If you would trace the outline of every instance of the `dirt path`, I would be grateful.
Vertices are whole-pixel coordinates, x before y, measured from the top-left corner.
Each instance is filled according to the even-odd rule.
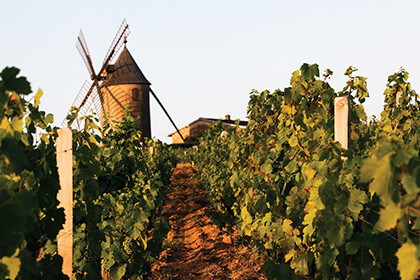
[[[239,242],[238,232],[230,233],[218,229],[203,212],[208,206],[204,192],[196,187],[191,166],[187,165],[178,165],[173,174],[172,181],[173,188],[169,194],[162,214],[169,217],[172,229],[169,233],[166,245],[167,249],[161,253],[159,260],[152,265],[152,272],[149,278],[153,280],[164,279],[266,279],[262,273],[257,272],[262,264],[262,260],[256,260],[250,249]]]

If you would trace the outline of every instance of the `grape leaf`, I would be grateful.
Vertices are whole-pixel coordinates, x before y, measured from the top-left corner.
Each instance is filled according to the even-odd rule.
[[[374,157],[367,158],[364,162],[360,172],[360,180],[363,184],[372,180],[369,186],[369,189],[372,194],[377,193],[385,204],[390,200],[389,190],[392,173],[390,161],[391,153],[379,159]]]
[[[272,280],[276,279],[279,280],[284,279],[288,279],[292,280],[296,278],[293,272],[287,264],[277,264],[271,260],[267,260],[261,268],[262,271],[266,273],[268,279]]]
[[[396,226],[398,219],[400,219],[403,213],[402,209],[401,209],[399,204],[396,204],[391,201],[389,201],[385,208],[381,209],[380,212],[380,217],[378,223],[380,230],[384,231],[392,228]]]
[[[363,204],[365,204],[368,202],[368,198],[365,192],[361,190],[356,189],[352,189],[350,192],[350,197],[348,205],[348,209],[349,209],[353,218],[353,219],[357,219],[359,214],[362,209],[363,211]]]
[[[416,256],[417,247],[411,243],[404,243],[398,250],[396,254],[398,261],[398,269],[400,273],[402,280],[412,280],[416,279],[420,265],[420,261]]]
[[[298,140],[296,136],[294,135],[292,135],[289,139],[289,143],[291,147],[294,147],[298,145]]]
[[[19,272],[21,264],[20,258],[18,257],[19,251],[19,249],[16,249],[15,253],[10,257],[6,257],[6,256],[0,259],[0,264],[2,264],[6,265],[9,272],[8,279],[15,280]]]
[[[414,194],[419,192],[419,187],[416,182],[416,179],[413,175],[409,174],[405,174],[407,175],[403,176],[401,182],[408,194]],[[420,173],[420,168],[417,168],[418,172]]]
[[[40,103],[40,98],[42,97],[43,93],[44,92],[40,89],[39,88],[34,98],[34,107],[38,108]]]

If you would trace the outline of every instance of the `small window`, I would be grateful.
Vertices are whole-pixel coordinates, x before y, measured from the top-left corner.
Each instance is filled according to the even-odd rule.
[[[138,88],[134,88],[133,90],[132,88],[132,100],[135,101],[139,101],[140,99],[140,93]]]

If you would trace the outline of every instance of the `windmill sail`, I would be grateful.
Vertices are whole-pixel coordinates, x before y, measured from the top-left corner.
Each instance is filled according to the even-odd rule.
[[[99,95],[97,91],[96,87],[92,87],[92,81],[85,81],[75,99],[68,113],[69,115],[74,107],[79,109],[78,117],[88,116],[86,115],[93,114],[99,116],[101,111],[101,104]],[[70,127],[79,129],[83,126],[83,122],[77,118]],[[67,127],[67,119],[62,121],[62,126]],[[90,90],[91,92],[87,94]]]

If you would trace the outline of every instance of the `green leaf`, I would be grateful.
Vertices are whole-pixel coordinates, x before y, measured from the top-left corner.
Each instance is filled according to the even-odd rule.
[[[368,182],[373,179],[369,186],[369,189],[372,194],[376,193],[380,196],[384,203],[387,203],[390,199],[389,188],[390,188],[392,172],[390,162],[391,152],[385,156],[380,159],[380,160],[375,157],[367,158],[363,163],[360,174],[360,181],[363,183]]]
[[[15,253],[10,257],[6,257],[6,256],[0,259],[0,263],[6,265],[9,272],[8,279],[15,280],[20,270],[21,262],[18,256],[19,252],[19,249],[16,249]]]
[[[54,122],[54,116],[51,114],[47,114],[47,116],[45,118],[46,123],[50,124]]]
[[[353,219],[357,220],[358,217],[361,210],[363,210],[363,205],[367,203],[368,202],[368,198],[365,192],[357,189],[352,189],[350,192],[350,198],[348,206],[348,208],[350,211],[353,218]]]
[[[11,122],[10,125],[12,129],[16,132],[20,132],[22,131],[23,123],[23,119],[17,116],[16,116],[14,117],[13,117]]]
[[[400,219],[403,214],[403,212],[399,205],[396,204],[391,201],[389,201],[385,208],[381,209],[380,212],[380,217],[378,223],[380,230],[384,231],[392,228],[396,226],[398,219]]]
[[[298,138],[294,135],[292,135],[289,139],[289,141],[288,141],[291,147],[294,147],[298,145]]]
[[[344,244],[346,239],[350,237],[352,233],[353,228],[351,222],[352,222],[350,218],[346,218],[342,215],[337,215],[332,218],[328,220],[329,224],[328,226],[329,226],[328,230],[326,234],[326,238],[327,238],[331,247],[336,247],[340,246]]]
[[[354,72],[359,70],[352,66],[349,66],[346,70],[344,74],[344,75],[348,76],[352,74]]]
[[[263,265],[261,268],[261,271],[265,272],[268,278],[268,279],[272,280],[276,279],[278,280],[287,279],[289,280],[296,279],[296,277],[292,270],[290,269],[289,265],[285,264],[277,264],[271,260],[267,260]]]
[[[306,180],[311,180],[314,176],[316,173],[317,172],[308,165],[304,165],[302,168],[302,171],[304,175],[306,178]]]
[[[419,192],[419,186],[417,185],[415,176],[414,176],[410,174],[405,174],[407,175],[403,176],[401,181],[403,186],[409,195],[410,194],[414,194]],[[417,168],[417,170],[420,170],[420,168]]]
[[[26,79],[25,77],[17,77],[20,71],[18,68],[12,67],[6,67],[0,74],[4,82],[4,87],[5,89],[10,91],[14,91],[19,94],[23,94],[26,95],[30,93],[31,93],[31,88],[29,83]]]
[[[307,275],[309,271],[308,264],[308,256],[305,254],[296,254],[292,259],[290,263],[291,268],[295,271],[295,273],[302,275]]]
[[[18,68],[14,67],[6,67],[5,70],[4,68],[0,74],[0,78],[1,77],[3,81],[9,80],[15,77],[19,74],[20,70]]]
[[[396,254],[398,261],[398,268],[402,280],[412,280],[416,279],[420,265],[420,261],[416,256],[417,247],[411,243],[404,243],[399,249]]]
[[[246,205],[241,208],[241,213],[242,225],[241,229],[244,233],[246,235],[250,236],[251,234],[250,228],[249,226],[252,222],[252,217],[248,211],[247,208],[247,206]]]
[[[114,279],[123,279],[121,278],[125,275],[127,264],[123,264],[125,265],[121,265],[120,267],[111,269],[111,273],[110,274],[113,280]]]
[[[29,162],[28,161],[27,157],[23,151],[24,147],[22,144],[14,140],[14,139],[7,138],[2,141],[2,142],[0,150],[3,154],[7,155],[10,161],[13,165],[17,171],[21,171],[23,168],[28,167]]]
[[[360,103],[364,103],[366,97],[370,96],[369,95],[367,88],[366,78],[365,77],[357,76],[354,80],[354,85],[357,90],[357,96]],[[362,119],[365,120],[367,119]]]
[[[261,170],[266,174],[271,174],[273,170],[272,167],[271,163],[268,162],[266,163],[261,166]]]
[[[142,223],[138,223],[138,222],[133,225],[133,229],[132,233],[130,237],[134,239],[137,239],[141,234],[144,229],[144,225]]]
[[[363,105],[357,105],[355,108],[356,113],[358,118],[361,120],[366,121],[367,119],[367,118]]]
[[[321,272],[322,273],[326,274],[323,279],[329,279],[326,277],[331,268],[336,260],[337,257],[340,251],[336,248],[331,249],[327,247],[321,253],[317,258],[316,260],[316,264],[318,268]]]
[[[416,156],[417,152],[412,149],[405,147],[398,146],[397,151],[394,156],[392,160],[396,167],[400,167],[402,165],[407,165],[412,157]]]
[[[350,241],[352,242],[348,242],[345,247],[346,248],[346,252],[349,256],[350,255],[356,254],[359,249],[361,245],[359,241]]]
[[[267,203],[265,201],[264,197],[260,197],[257,201],[254,206],[255,210],[259,213],[264,213],[266,211],[267,207]]]
[[[325,79],[329,78],[331,78],[329,77],[333,75],[333,71],[329,69],[326,69],[324,74],[323,75]]]
[[[420,218],[417,218],[414,224],[415,229],[420,230]]]
[[[300,69],[305,79],[306,80],[310,80],[316,78],[314,77],[319,77],[319,68],[317,64],[313,64],[309,65],[306,63],[304,63],[301,67]]]
[[[43,93],[44,92],[40,89],[39,88],[34,98],[35,102],[34,103],[34,107],[37,108],[39,107],[40,101],[41,96],[42,98]]]

